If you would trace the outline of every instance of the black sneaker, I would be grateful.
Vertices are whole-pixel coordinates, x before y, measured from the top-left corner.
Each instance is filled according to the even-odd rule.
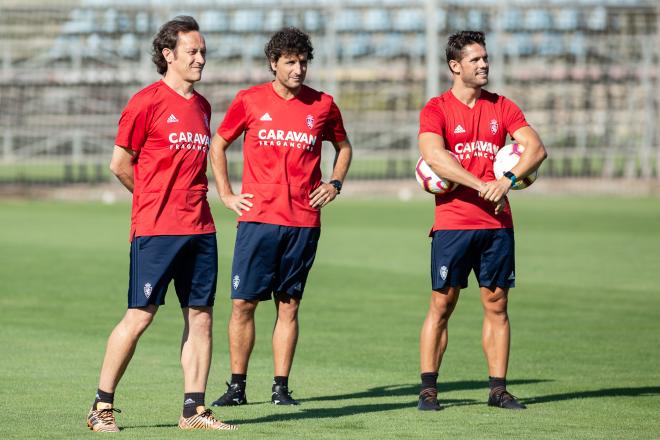
[[[273,385],[272,390],[272,395],[271,400],[273,404],[278,405],[299,405],[299,402],[291,397],[292,392],[288,390],[288,387],[284,385]]]
[[[420,392],[418,404],[417,409],[423,411],[437,411],[441,409],[437,397],[437,389],[433,388],[426,388]]]
[[[244,388],[241,387],[241,385],[236,383],[232,384],[226,383],[228,387],[227,391],[220,397],[212,403],[212,406],[231,406],[244,405],[248,403],[246,397]]]
[[[505,390],[498,393],[494,393],[489,395],[488,406],[498,407],[500,408],[516,410],[521,410],[526,409],[525,405],[517,401],[515,397],[507,391]]]

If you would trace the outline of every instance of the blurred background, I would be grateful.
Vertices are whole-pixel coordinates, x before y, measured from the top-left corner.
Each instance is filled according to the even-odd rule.
[[[308,84],[336,96],[356,153],[350,177],[354,181],[414,180],[411,174],[418,155],[416,141],[419,112],[427,100],[451,86],[443,50],[449,33],[469,28],[486,32],[492,76],[488,89],[513,98],[542,137],[551,155],[540,172],[549,181],[586,178],[623,182],[659,182],[660,170],[660,1],[656,0],[469,0],[378,0],[290,0],[284,3],[273,0],[0,0],[0,189],[22,187],[49,188],[83,184],[88,187],[113,181],[107,168],[120,112],[132,94],[159,78],[151,61],[150,45],[159,26],[176,15],[187,14],[196,17],[207,42],[207,65],[198,90],[213,104],[213,126],[217,126],[237,90],[271,79],[262,49],[271,34],[284,26],[297,26],[311,34],[316,53],[308,74]],[[235,180],[241,177],[241,150],[239,142],[230,149],[230,172]],[[327,171],[333,155],[325,154]]]

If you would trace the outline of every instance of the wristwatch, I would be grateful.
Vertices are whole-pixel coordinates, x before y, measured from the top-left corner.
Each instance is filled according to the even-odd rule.
[[[332,180],[328,182],[337,190],[337,194],[339,194],[341,192],[342,186],[342,182],[338,180]]]
[[[503,176],[509,178],[511,181],[511,187],[512,187],[516,184],[517,178],[511,171],[508,171],[504,173]]]

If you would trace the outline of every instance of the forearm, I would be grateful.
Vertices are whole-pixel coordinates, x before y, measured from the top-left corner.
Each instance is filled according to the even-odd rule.
[[[521,179],[538,169],[547,156],[546,150],[542,144],[539,143],[530,145],[524,146],[525,149],[521,155],[519,162],[510,171],[519,179]]]
[[[220,197],[233,194],[228,172],[228,164],[225,150],[211,155],[211,164],[217,190]]]
[[[519,161],[510,171],[519,179],[524,178],[538,168],[547,156],[546,150],[538,134],[531,127],[527,126],[516,131],[513,135],[514,139],[524,148]]]
[[[419,149],[423,159],[437,175],[456,183],[479,191],[483,184],[481,180],[463,168],[458,161],[453,158],[450,153],[445,147],[443,138],[435,133],[424,132],[419,135]]]
[[[336,153],[333,170],[330,180],[337,180],[343,182],[348,172],[352,158],[352,148],[347,140],[337,151]]]
[[[217,190],[220,197],[221,198],[228,195],[233,195],[233,190],[231,186],[228,170],[228,164],[226,152],[229,145],[223,138],[216,134],[212,141],[210,149],[210,160]]]
[[[450,181],[479,191],[483,183],[481,180],[465,169],[455,160],[451,156],[449,152],[443,149],[444,150],[434,150],[428,159],[424,158],[427,163],[436,174]]]
[[[120,182],[129,192],[133,193],[134,187],[134,181],[133,168],[131,167],[129,168],[124,168],[115,172],[114,173],[116,177]]]
[[[132,194],[134,189],[134,171],[133,164],[136,154],[132,149],[115,145],[109,167],[111,171],[117,178],[123,186],[127,188]]]

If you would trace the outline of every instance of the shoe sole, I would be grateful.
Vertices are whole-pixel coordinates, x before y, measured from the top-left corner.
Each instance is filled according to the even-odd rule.
[[[248,403],[249,402],[245,401],[241,403],[221,404],[214,402],[210,405],[212,406],[217,407],[225,407],[238,406],[247,405]]]

